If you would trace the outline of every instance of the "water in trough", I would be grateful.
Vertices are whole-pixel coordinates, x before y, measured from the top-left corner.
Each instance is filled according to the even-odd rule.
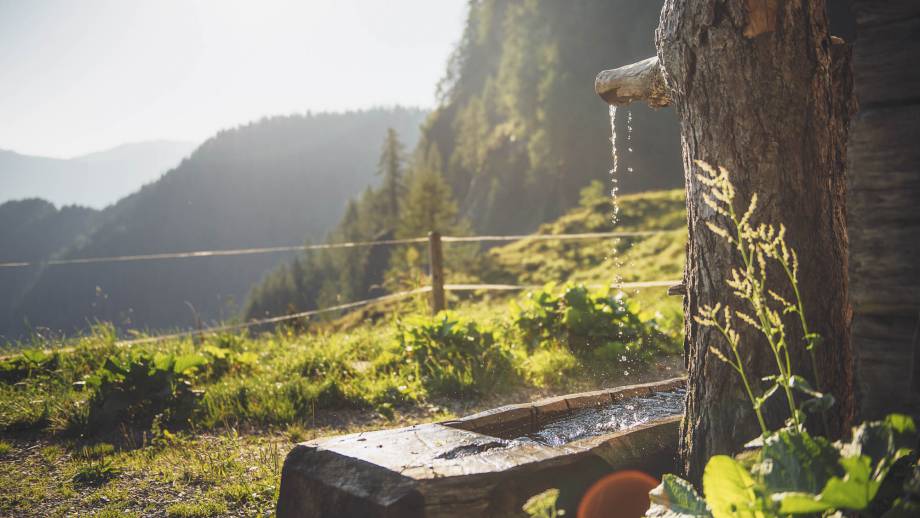
[[[579,439],[625,430],[656,419],[682,414],[686,389],[677,389],[672,391],[655,392],[651,394],[627,399],[601,407],[577,410],[571,415],[547,424],[537,431],[515,439],[519,441],[533,441],[549,446],[560,446]]]
[[[507,449],[529,444],[536,444],[553,447],[562,446],[577,440],[627,430],[657,419],[680,415],[684,412],[685,388],[678,388],[670,390],[657,391],[647,395],[630,397],[605,405],[578,409],[540,424],[534,430],[533,425],[525,425],[489,433],[496,440],[457,447],[441,454],[439,458],[455,459],[481,453],[486,450]]]

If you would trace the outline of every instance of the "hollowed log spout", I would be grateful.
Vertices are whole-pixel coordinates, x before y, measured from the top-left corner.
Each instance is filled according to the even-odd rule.
[[[670,101],[657,55],[642,61],[614,69],[602,71],[596,76],[595,87],[596,93],[609,104],[616,105],[626,105],[635,101],[646,101],[650,107],[656,108],[668,106]]]

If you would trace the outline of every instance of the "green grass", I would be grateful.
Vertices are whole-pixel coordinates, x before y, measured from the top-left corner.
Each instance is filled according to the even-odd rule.
[[[220,515],[227,512],[228,509],[225,503],[211,500],[205,500],[200,502],[182,503],[173,504],[167,508],[167,516],[171,518],[206,518]]]
[[[552,241],[524,239],[489,252],[506,276],[504,281],[538,285],[553,282],[600,283],[669,280],[682,279],[687,238],[684,194],[682,190],[661,191],[619,197],[618,224],[613,224],[613,206],[600,184],[594,184],[583,192],[582,205],[553,222],[542,225],[538,230],[538,234],[557,234],[594,232],[660,230],[666,233],[653,236],[569,241]],[[679,297],[668,296],[663,288],[629,290],[630,298],[640,305],[645,316],[660,313],[674,332],[682,332],[682,303]]]
[[[113,329],[104,325],[69,343],[74,349],[50,357],[34,354],[0,364],[0,448],[0,515],[45,516],[85,515],[114,516],[186,516],[263,515],[274,508],[282,459],[292,444],[323,435],[451,417],[530,398],[680,375],[672,354],[683,330],[679,298],[665,296],[663,287],[627,293],[629,306],[643,323],[660,332],[661,343],[645,340],[642,351],[625,363],[620,360],[622,346],[603,342],[588,353],[568,347],[561,332],[535,341],[520,328],[520,307],[527,307],[528,294],[486,293],[449,294],[451,312],[434,318],[426,315],[426,299],[422,296],[358,312],[304,331],[285,328],[257,335],[229,334],[210,336],[198,344],[187,338],[118,349]],[[608,284],[615,281],[678,279],[681,275],[685,241],[682,192],[672,191],[622,197],[617,230],[662,229],[666,234],[631,239],[552,242],[527,239],[490,250],[481,272],[447,271],[448,282],[481,281],[526,284],[563,283]],[[176,376],[183,396],[156,402],[142,393],[138,403],[118,416],[117,426],[92,427],[91,409],[106,404],[97,398],[99,373],[112,368],[109,359],[130,367],[144,355],[152,359],[162,355],[202,355],[207,363]],[[583,206],[539,229],[543,233],[612,231],[612,207],[600,192],[588,191]],[[124,385],[116,376],[111,391],[142,385]],[[147,411],[142,427],[137,417]],[[189,408],[173,408],[178,400]]]

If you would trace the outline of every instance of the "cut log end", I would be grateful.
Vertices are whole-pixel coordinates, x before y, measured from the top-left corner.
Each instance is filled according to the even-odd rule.
[[[595,92],[610,105],[625,105],[638,101],[644,101],[654,108],[664,107],[670,105],[670,98],[667,91],[657,56],[642,61],[614,69],[602,71],[598,75],[595,82]]]

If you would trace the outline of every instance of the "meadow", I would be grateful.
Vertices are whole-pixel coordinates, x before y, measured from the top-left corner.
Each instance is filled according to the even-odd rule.
[[[660,234],[611,240],[564,242],[526,239],[486,251],[488,271],[465,273],[464,280],[490,279],[545,287],[514,294],[472,293],[449,296],[450,311],[430,316],[423,295],[337,317],[251,333],[228,333],[120,347],[113,327],[101,323],[85,335],[57,343],[37,342],[11,349],[0,365],[0,514],[54,516],[93,514],[101,516],[259,516],[272,514],[283,457],[294,443],[323,435],[447,418],[503,404],[550,395],[680,375],[683,326],[679,298],[666,296],[664,287],[623,292],[601,286],[617,281],[678,279],[681,275],[685,234],[682,192],[666,191],[620,198],[617,230],[663,230]],[[583,192],[581,206],[537,231],[544,234],[612,231],[610,201],[599,184]]]

